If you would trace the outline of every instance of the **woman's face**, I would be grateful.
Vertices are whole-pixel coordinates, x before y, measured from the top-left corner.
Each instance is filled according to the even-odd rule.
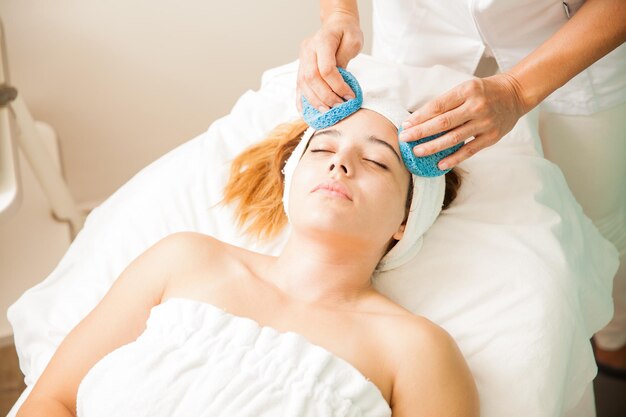
[[[374,111],[362,109],[331,127],[317,131],[313,136],[294,173],[290,196],[290,220],[294,227],[305,227],[310,231],[322,232],[330,237],[338,235],[378,245],[383,251],[391,238],[401,239],[410,177],[400,157],[396,128],[389,120]]]

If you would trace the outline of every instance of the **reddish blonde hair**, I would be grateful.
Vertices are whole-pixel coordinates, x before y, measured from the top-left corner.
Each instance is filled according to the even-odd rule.
[[[300,118],[294,121],[281,124],[268,133],[267,137],[262,141],[249,147],[236,157],[231,164],[229,179],[225,187],[222,203],[236,203],[235,214],[238,225],[246,233],[261,239],[269,239],[275,237],[287,223],[287,219],[282,202],[284,186],[284,178],[282,170],[287,160],[299,142],[308,125]],[[446,190],[443,207],[444,211],[456,197],[459,188],[461,184],[461,177],[456,168],[446,174]],[[413,194],[409,192],[407,198],[407,210]]]
[[[280,124],[271,131],[264,140],[251,146],[240,154],[233,160],[230,170],[230,176],[224,192],[224,203],[238,202],[235,212],[237,221],[240,228],[245,228],[244,232],[262,239],[275,237],[287,223],[287,218],[282,205],[282,200],[284,185],[284,177],[281,171],[285,163],[297,145],[308,126],[301,118],[292,122]]]

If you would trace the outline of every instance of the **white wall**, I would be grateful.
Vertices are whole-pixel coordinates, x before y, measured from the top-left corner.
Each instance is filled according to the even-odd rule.
[[[36,119],[44,121],[54,128],[58,136],[65,175],[74,198],[85,206],[102,201],[151,161],[207,129],[212,121],[227,114],[239,96],[249,89],[259,89],[262,71],[297,59],[300,41],[319,28],[319,1],[293,0],[247,0],[243,1],[175,0],[0,0],[0,16],[4,22],[12,84],[17,87]],[[0,280],[11,278],[11,293],[19,293],[47,276],[31,269],[43,255],[35,252],[26,254],[10,254],[25,259],[8,273],[6,265],[0,265]],[[370,31],[371,0],[364,0],[360,2],[362,24],[366,38],[365,53],[370,51]],[[10,251],[6,244],[0,251]],[[0,305],[3,312],[9,305]]]

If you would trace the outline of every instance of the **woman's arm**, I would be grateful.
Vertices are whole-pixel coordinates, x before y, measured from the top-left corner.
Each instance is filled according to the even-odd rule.
[[[416,318],[411,324],[402,330],[402,337],[397,340],[402,342],[397,356],[396,370],[391,401],[391,406],[394,417],[480,417],[478,394],[474,379],[458,347],[450,335],[432,322],[422,318]]]
[[[91,367],[104,356],[115,349],[136,339],[144,331],[146,322],[152,307],[159,304],[168,278],[181,251],[181,240],[185,238],[183,233],[177,233],[164,238],[155,244],[130,263],[97,306],[65,337],[24,403],[17,413],[17,417],[62,416],[76,416],[76,399],[78,386]]]

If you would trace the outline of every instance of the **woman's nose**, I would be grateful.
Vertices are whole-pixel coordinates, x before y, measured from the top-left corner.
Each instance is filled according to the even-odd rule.
[[[341,170],[343,173],[344,174],[348,174],[348,170],[346,166],[342,164],[331,163],[330,167],[330,171],[337,169]]]
[[[330,161],[329,170],[331,172],[336,170],[341,172],[341,174],[346,175],[352,174],[351,173],[351,169],[349,168],[349,164],[345,161],[337,157],[335,157]]]

